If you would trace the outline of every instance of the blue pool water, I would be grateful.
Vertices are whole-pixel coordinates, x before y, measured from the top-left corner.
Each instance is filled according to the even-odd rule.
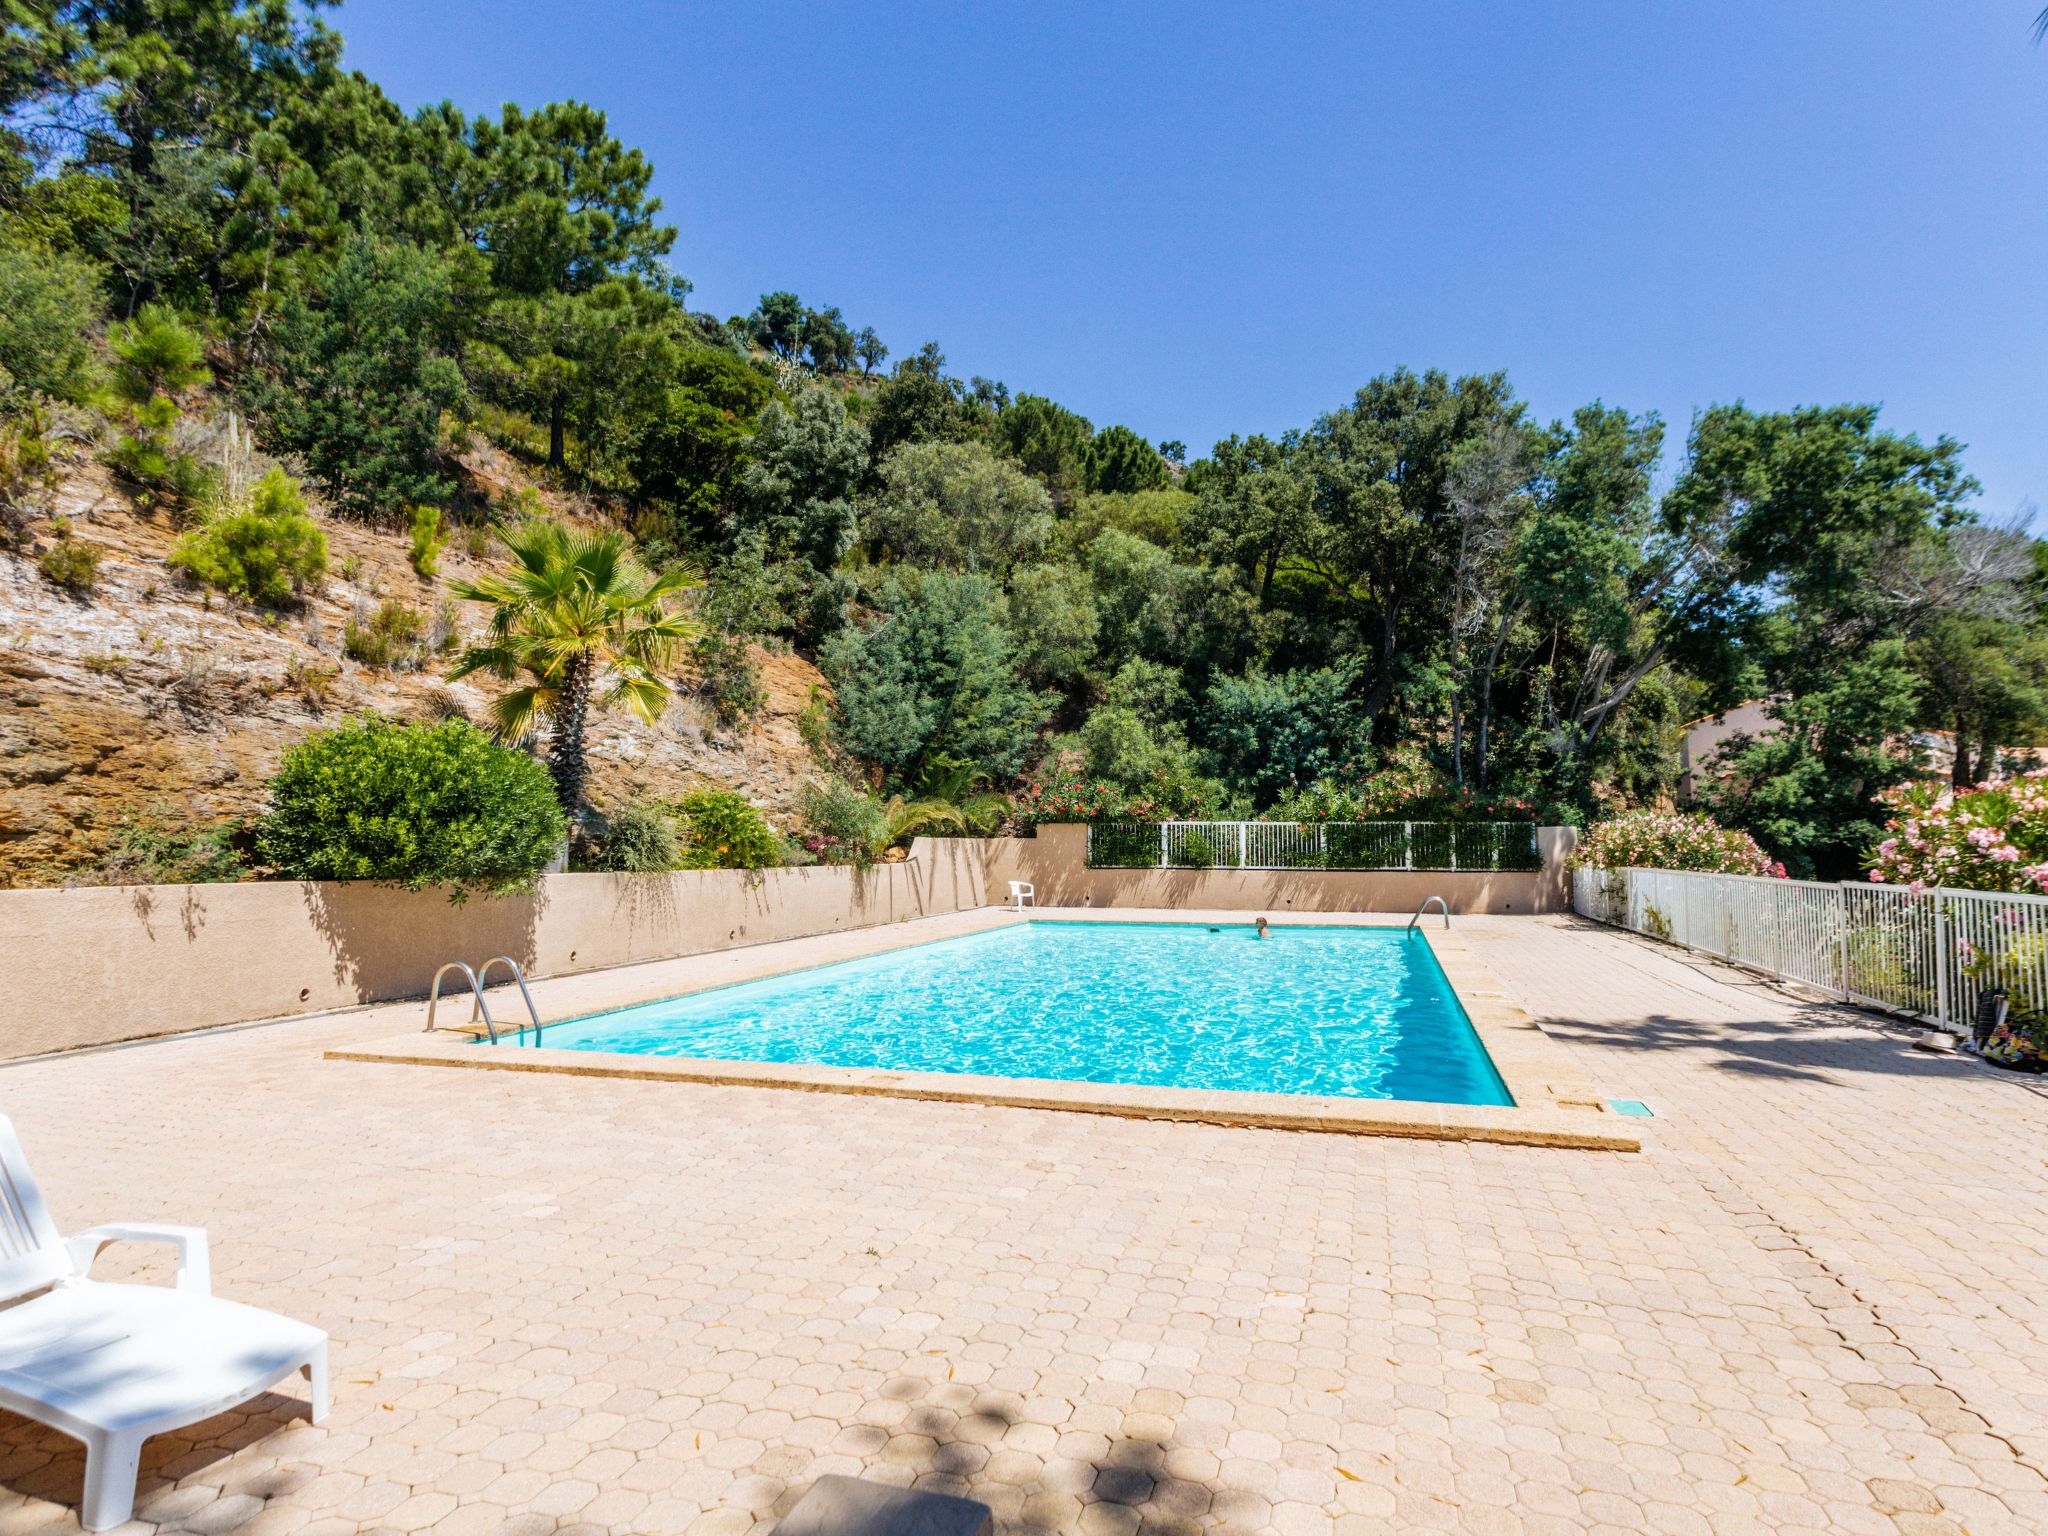
[[[556,1048],[714,1059],[1491,1105],[1513,1103],[1425,942],[1401,929],[1286,927],[1259,941],[1248,926],[1036,921],[548,1026],[542,1043]]]

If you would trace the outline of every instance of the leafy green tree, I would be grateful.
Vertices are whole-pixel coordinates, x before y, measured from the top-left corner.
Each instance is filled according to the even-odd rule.
[[[901,445],[882,466],[882,487],[867,516],[864,532],[870,544],[903,561],[962,570],[985,570],[1000,576],[1019,559],[1027,559],[1043,548],[1053,525],[1053,505],[1046,488],[978,443],[918,442]]]
[[[1219,776],[1232,790],[1266,806],[1285,793],[1343,773],[1347,766],[1370,756],[1370,724],[1357,705],[1355,669],[1340,666],[1272,675],[1253,670],[1244,675],[1220,677],[1209,687],[1201,714],[1203,741]]]
[[[975,419],[965,407],[957,383],[943,374],[945,360],[936,343],[927,343],[917,354],[899,361],[889,379],[876,391],[866,419],[871,461],[878,466],[900,445],[911,442],[962,441],[975,435]]]
[[[456,238],[485,256],[495,297],[486,332],[497,350],[493,376],[515,380],[520,405],[538,398],[537,415],[548,422],[550,468],[566,465],[568,417],[579,392],[616,391],[621,387],[620,358],[658,347],[673,305],[662,304],[652,313],[634,301],[639,288],[666,294],[672,284],[662,260],[673,245],[676,230],[659,222],[660,200],[646,195],[653,171],[643,154],[612,137],[604,112],[567,100],[529,112],[507,103],[496,122],[481,117],[468,121],[446,107],[421,116],[419,132],[428,145],[436,192]],[[621,332],[655,331],[625,340]]]
[[[1180,490],[1164,489],[1133,493],[1086,493],[1068,505],[1056,531],[1056,543],[1063,550],[1080,557],[1103,531],[1113,529],[1150,543],[1178,557],[1192,552],[1189,535],[1200,532],[1193,524],[1196,498]]]
[[[801,328],[801,346],[815,370],[826,374],[839,374],[850,370],[856,355],[856,341],[837,306],[820,310],[806,311]]]
[[[1004,624],[1001,591],[984,574],[906,571],[886,581],[876,598],[883,617],[871,627],[846,629],[831,638],[820,652],[820,665],[834,688],[841,740],[849,750],[910,778],[937,752],[965,759],[990,774],[1007,778],[1022,765],[1046,717],[1048,701],[1019,679],[1014,644]]]
[[[662,675],[699,631],[696,623],[672,606],[672,599],[697,582],[694,573],[680,566],[657,576],[642,568],[624,534],[578,532],[558,523],[539,521],[508,531],[502,538],[514,561],[511,571],[451,584],[457,596],[489,605],[489,639],[463,651],[449,675],[453,680],[481,671],[507,681],[527,680],[493,702],[493,719],[506,739],[523,739],[544,719],[551,728],[549,767],[561,806],[573,815],[580,806],[587,773],[584,737],[589,708],[624,706],[651,723],[658,720],[670,694]]]
[[[889,350],[872,327],[864,327],[854,337],[855,355],[861,363],[864,376],[871,377],[879,366],[889,356]]]
[[[1125,493],[1154,489],[1167,484],[1169,477],[1165,462],[1151,445],[1129,428],[1117,424],[1097,434],[1082,452],[1081,472],[1087,489],[1098,492]]]
[[[180,509],[203,501],[215,487],[215,475],[192,454],[178,449],[173,434],[182,414],[174,395],[210,382],[213,374],[204,366],[205,340],[166,306],[146,304],[131,321],[116,323],[109,331],[109,348],[115,356],[113,380],[116,395],[127,403],[131,427],[105,457],[148,500]]]
[[[1087,548],[1085,562],[1100,623],[1098,650],[1107,659],[1150,659],[1169,663],[1198,679],[1213,670],[1233,670],[1244,663],[1256,639],[1256,615],[1234,572],[1178,560],[1157,545],[1116,528],[1108,528]]]
[[[759,415],[774,396],[774,389],[757,370],[729,353],[692,349],[682,355],[661,400],[642,423],[630,450],[628,472],[642,501],[679,521],[696,541],[723,539],[739,508],[740,482]]]
[[[1056,500],[1063,505],[1072,500],[1082,488],[1085,461],[1095,432],[1090,421],[1042,396],[1020,393],[997,416],[999,439],[1026,471],[1043,481]]]
[[[275,368],[249,380],[246,391],[279,441],[302,456],[344,509],[371,519],[393,520],[417,503],[442,501],[451,489],[438,455],[441,415],[464,399],[464,386],[446,332],[453,278],[448,263],[410,246],[377,244],[361,237],[349,240],[313,292],[291,295],[279,314],[271,347]]]
[[[786,406],[777,401],[764,409],[750,447],[751,461],[742,473],[733,530],[735,537],[758,531],[771,562],[795,561],[808,569],[823,608],[835,609],[844,592],[828,579],[855,540],[858,524],[854,493],[867,468],[868,444],[866,429],[848,417],[843,401],[832,391],[816,387],[805,390]],[[830,628],[834,615],[821,610],[805,617],[802,625],[813,634]]]
[[[0,241],[0,409],[17,409],[39,394],[61,400],[80,400],[91,388],[94,369],[88,331],[101,309],[97,278],[90,266],[77,258]]]
[[[1095,662],[1101,620],[1087,572],[1071,564],[1025,566],[1014,572],[1008,597],[1009,622],[1022,668],[1033,683],[1066,689],[1077,685]]]
[[[755,309],[746,319],[752,341],[786,361],[795,360],[803,346],[807,310],[799,297],[791,292],[780,291],[763,295]]]
[[[1799,878],[1847,879],[1855,877],[1865,853],[1882,837],[1884,815],[1872,797],[1909,777],[1918,765],[1905,742],[1918,705],[1918,681],[1907,663],[1905,641],[1891,637],[1837,657],[1825,684],[1772,704],[1778,731],[1733,740],[1712,767],[1702,799],[1709,810],[1726,824],[1751,832]]]
[[[1256,588],[1261,605],[1272,602],[1274,582],[1283,557],[1300,553],[1308,545],[1312,516],[1312,483],[1297,440],[1233,436],[1217,444],[1188,519],[1190,537],[1216,557],[1236,562]]]
[[[205,302],[221,285],[219,229],[229,210],[228,171],[281,108],[338,55],[339,40],[294,0],[64,0],[19,8],[30,24],[8,33],[29,43],[5,70],[19,99],[10,118],[41,154],[78,163],[113,182],[125,207],[125,219],[108,252],[120,277],[128,310],[164,295],[193,306]]]
[[[407,724],[369,718],[306,738],[288,750],[270,784],[270,807],[259,826],[258,846],[262,860],[281,878],[312,881],[374,881],[416,889],[447,885],[456,901],[474,892],[498,893],[528,889],[552,859],[566,829],[544,768],[523,753],[498,745],[467,723]]]
[[[145,305],[133,320],[117,323],[109,332],[109,348],[115,354],[114,384],[123,399],[135,405],[158,397],[168,397],[212,381],[212,374],[204,365],[205,339],[167,306]]]

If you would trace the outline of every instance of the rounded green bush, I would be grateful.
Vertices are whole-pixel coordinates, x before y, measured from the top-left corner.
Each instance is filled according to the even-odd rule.
[[[706,789],[686,795],[676,804],[686,833],[681,866],[696,869],[756,869],[775,866],[784,862],[781,840],[746,797],[731,791]]]
[[[368,880],[416,889],[446,884],[457,899],[469,893],[526,889],[553,858],[567,830],[547,769],[524,753],[501,746],[468,723],[406,724],[368,717],[306,739],[288,751],[270,785],[271,807],[261,824],[258,842],[261,856],[282,878],[329,881]]]

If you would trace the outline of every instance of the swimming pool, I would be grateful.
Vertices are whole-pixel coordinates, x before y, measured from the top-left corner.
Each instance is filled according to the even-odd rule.
[[[541,1043],[550,1048],[691,1058],[1501,1106],[1512,1100],[1424,939],[1403,929],[1286,926],[1261,941],[1250,925],[1033,921],[547,1026]]]

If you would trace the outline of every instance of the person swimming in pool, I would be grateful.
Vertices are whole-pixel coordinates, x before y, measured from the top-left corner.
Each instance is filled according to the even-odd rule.
[[[1269,924],[1267,918],[1263,915],[1255,918],[1255,937],[1264,940],[1268,935]]]

